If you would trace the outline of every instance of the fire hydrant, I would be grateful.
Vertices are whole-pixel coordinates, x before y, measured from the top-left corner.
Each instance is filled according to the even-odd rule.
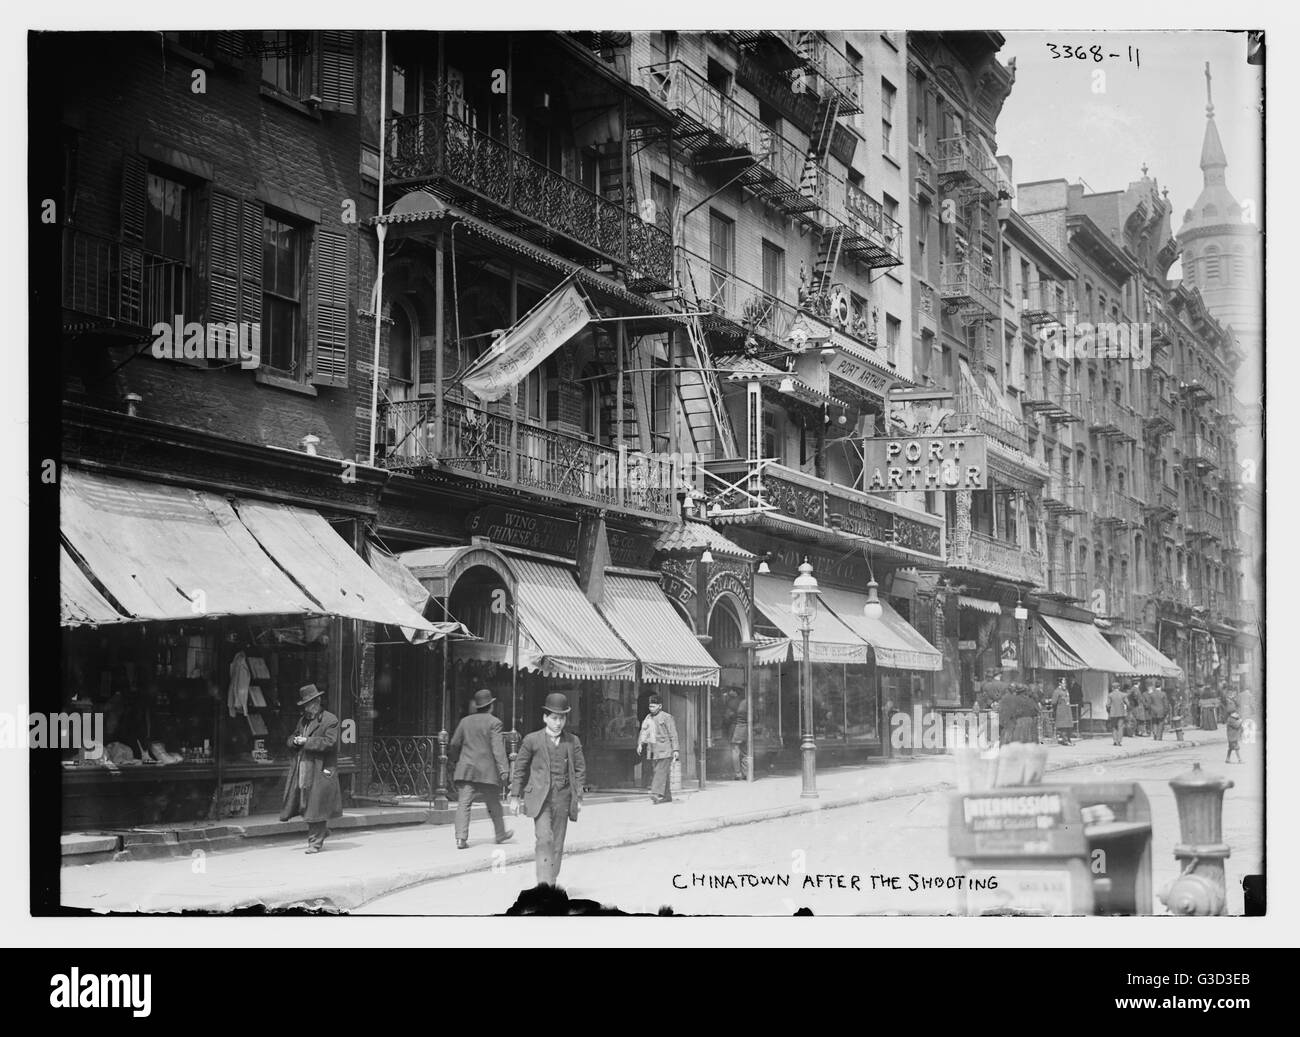
[[[1233,780],[1207,775],[1196,762],[1191,771],[1170,781],[1176,800],[1179,814],[1181,841],[1174,847],[1174,855],[1182,865],[1181,875],[1161,890],[1159,896],[1173,914],[1203,916],[1224,914],[1226,909],[1225,859],[1230,855],[1230,847],[1222,841],[1222,813],[1224,792],[1235,785]]]

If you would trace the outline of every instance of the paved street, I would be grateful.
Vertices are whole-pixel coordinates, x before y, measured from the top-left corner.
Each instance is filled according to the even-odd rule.
[[[564,863],[564,886],[572,897],[595,900],[633,912],[654,912],[667,905],[680,914],[786,914],[804,906],[819,914],[898,913],[947,913],[954,909],[956,894],[948,889],[921,889],[924,878],[953,874],[947,843],[948,792],[931,792],[569,857]],[[1050,781],[1139,780],[1149,798],[1153,816],[1153,889],[1157,892],[1178,874],[1172,850],[1179,832],[1174,795],[1167,782],[1199,761],[1208,773],[1229,777],[1237,783],[1225,796],[1224,837],[1234,851],[1228,862],[1229,911],[1242,912],[1241,876],[1261,869],[1264,786],[1258,752],[1247,756],[1248,763],[1224,765],[1222,743],[1105,764],[1086,765],[1052,773]],[[371,901],[358,914],[487,914],[505,911],[534,876],[530,860],[425,884]],[[692,876],[743,876],[790,876],[790,887],[723,888],[691,887]],[[871,875],[901,876],[900,889],[872,888]],[[805,884],[804,876],[843,876],[846,888],[825,888],[838,880],[820,879],[822,888]],[[860,876],[859,889],[851,889],[852,875]]]

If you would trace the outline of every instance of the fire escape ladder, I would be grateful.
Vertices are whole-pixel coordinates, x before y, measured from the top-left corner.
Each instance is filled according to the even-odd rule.
[[[687,320],[685,343],[680,336],[674,336],[674,361],[677,366],[679,397],[696,453],[708,460],[735,456],[735,439],[699,317],[693,316]],[[696,314],[707,305],[700,297],[689,267],[685,273],[690,281],[690,293],[682,292],[683,304]]]

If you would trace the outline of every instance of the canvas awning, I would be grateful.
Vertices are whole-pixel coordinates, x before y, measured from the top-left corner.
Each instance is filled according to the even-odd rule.
[[[963,609],[968,609],[994,615],[1000,615],[1002,611],[1001,605],[997,602],[985,599],[963,595],[958,595],[958,608]]]
[[[1036,656],[1032,664],[1033,668],[1052,670],[1075,671],[1088,669],[1087,665],[1080,659],[1053,639],[1049,634],[1039,630],[1034,637],[1033,644]]]
[[[942,669],[942,654],[898,614],[887,601],[880,600],[882,615],[877,619],[868,619],[862,610],[867,601],[866,594],[822,586],[820,594],[823,605],[833,610],[842,622],[872,647],[879,667],[894,669],[936,671]]]
[[[577,679],[634,679],[637,660],[620,641],[583,593],[569,568],[516,556],[510,558],[509,564],[517,580],[515,602],[520,622],[536,649],[538,667],[545,675]]]
[[[68,468],[63,473],[60,491],[62,535],[106,591],[136,620],[192,620],[204,617],[278,614],[323,615],[326,611],[293,582],[261,547],[224,497],[194,489],[106,476]]]
[[[307,509],[245,501],[232,503],[218,495],[194,489],[100,475],[69,468],[61,484],[61,532],[64,539],[118,604],[135,620],[192,620],[201,617],[271,615],[338,616],[433,632],[433,626],[399,597],[319,514]]]
[[[61,626],[68,627],[105,625],[130,621],[130,617],[122,615],[99,591],[76,563],[66,549],[60,546],[60,557]]]
[[[1178,679],[1184,675],[1182,669],[1137,632],[1129,630],[1106,635],[1106,637],[1123,657],[1131,664],[1135,672],[1141,676],[1166,677]]]
[[[811,632],[809,656],[812,662],[865,663],[869,661],[869,644],[841,621],[829,607],[823,605],[818,608]],[[791,581],[774,576],[756,574],[754,578],[754,592],[755,604],[769,623],[778,629],[790,640],[795,660],[800,662],[803,657],[803,642],[798,623],[791,610]]]
[[[237,515],[269,555],[331,615],[407,628],[432,634],[434,627],[377,575],[320,514],[309,510],[282,505],[245,501],[236,503]]]
[[[754,651],[754,665],[758,666],[771,665],[778,665],[787,661],[790,657],[790,649],[791,641],[787,638],[778,638],[756,637]]]
[[[644,681],[678,684],[719,685],[720,668],[700,643],[666,597],[655,579],[606,574],[604,584],[604,597],[598,611],[639,660]]]
[[[1106,640],[1099,630],[1092,624],[1039,614],[1039,623],[1053,635],[1091,670],[1136,676],[1136,671]]]

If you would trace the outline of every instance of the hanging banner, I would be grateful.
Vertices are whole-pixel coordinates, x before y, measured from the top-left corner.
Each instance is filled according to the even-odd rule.
[[[484,402],[493,402],[501,398],[563,344],[583,329],[592,320],[592,315],[576,287],[571,284],[536,307],[498,339],[461,383]]]

